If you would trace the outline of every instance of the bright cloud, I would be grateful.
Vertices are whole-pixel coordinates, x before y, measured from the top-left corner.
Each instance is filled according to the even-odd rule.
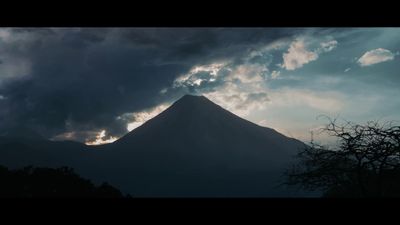
[[[90,130],[72,131],[68,131],[57,135],[51,138],[50,140],[55,141],[63,141],[67,140],[72,141],[79,141],[84,143],[87,145],[99,145],[104,144],[111,143],[119,139],[119,137],[113,136],[107,133],[108,132],[104,129],[99,131]]]
[[[168,104],[164,104],[157,106],[149,110],[138,112],[132,113],[128,115],[124,115],[130,117],[130,120],[133,122],[129,122],[127,125],[127,130],[130,131],[142,125],[143,124],[147,121],[158,115],[160,113],[166,109],[171,105]]]
[[[212,64],[193,67],[188,73],[181,76],[175,80],[173,87],[174,88],[188,87],[195,88],[196,92],[203,95],[230,111],[240,116],[244,116],[248,115],[254,110],[258,110],[264,107],[264,103],[269,100],[265,91],[265,82],[267,73],[269,70],[265,64],[257,63],[248,63],[234,64],[225,62],[227,63],[214,63]],[[131,126],[136,126],[141,123],[131,123]],[[216,86],[212,86],[211,84],[216,84]]]
[[[282,67],[288,70],[294,70],[298,68],[301,68],[303,65],[315,60],[318,58],[318,54],[312,51],[310,51],[305,47],[307,47],[305,41],[302,39],[297,39],[291,44],[288,50],[288,52],[283,54],[283,63]]]
[[[256,110],[260,110],[265,108],[266,104],[269,100],[268,96],[266,92],[242,92],[235,90],[236,86],[231,89],[229,87],[225,87],[220,91],[216,91],[211,93],[203,94],[208,98],[214,102],[220,105],[224,108],[234,113],[239,116],[247,116],[252,112]]]
[[[395,56],[392,52],[386,49],[381,48],[377,48],[379,49],[376,49],[368,51],[361,56],[358,60],[358,63],[362,66],[367,66],[383,62],[393,60]]]
[[[317,60],[320,54],[326,52],[332,51],[336,47],[338,43],[336,40],[332,40],[324,42],[321,42],[319,47],[312,50],[308,49],[310,42],[314,42],[311,40],[307,40],[304,38],[298,38],[292,42],[287,52],[283,54],[283,62],[281,66],[287,70],[294,70],[302,67],[306,64],[313,61]]]
[[[255,64],[242,64],[233,69],[231,73],[227,76],[225,81],[232,81],[236,79],[243,83],[263,82],[265,73],[269,71],[265,65]]]
[[[244,63],[235,65],[226,63],[228,64],[213,64],[194,67],[189,73],[177,79],[174,83],[175,87],[195,87],[196,91],[230,111],[240,116],[245,116],[254,110],[262,109],[268,99],[264,86],[265,86],[265,78],[268,71],[267,66],[259,63]],[[218,85],[211,89],[210,86],[214,82]],[[201,86],[204,81],[207,85]]]
[[[211,79],[210,78],[217,76],[218,72],[226,65],[225,61],[224,63],[215,63],[207,65],[195,66],[186,74],[183,75],[177,78],[174,82],[174,83],[173,87],[192,86],[200,86],[201,83],[206,80],[210,81]]]
[[[104,144],[111,143],[117,140],[118,138],[112,136],[107,139],[105,139],[106,135],[106,131],[105,130],[101,130],[96,136],[96,139],[92,141],[88,141],[84,143],[87,145],[99,145]]]

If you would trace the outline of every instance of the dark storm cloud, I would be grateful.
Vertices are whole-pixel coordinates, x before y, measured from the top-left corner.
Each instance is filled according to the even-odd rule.
[[[126,122],[116,119],[119,115],[144,109],[169,100],[170,94],[160,95],[160,90],[171,85],[176,77],[187,72],[192,66],[208,63],[216,60],[233,58],[278,38],[296,34],[296,29],[205,29],[173,28],[107,29],[103,28],[89,29],[74,29],[18,29],[8,30],[10,36],[1,43],[0,61],[5,61],[1,54],[5,54],[12,59],[23,59],[30,62],[29,73],[14,79],[14,74],[3,80],[0,75],[0,95],[4,96],[0,101],[0,130],[17,125],[22,125],[34,128],[49,138],[64,132],[107,130],[108,135],[119,136],[126,133]],[[81,134],[81,141],[87,138]]]
[[[251,29],[245,28],[237,28],[233,29],[225,28],[184,28],[143,28],[139,29],[132,29],[122,30],[120,33],[121,38],[126,40],[133,45],[137,47],[147,47],[158,50],[159,56],[155,62],[161,58],[161,63],[170,63],[205,64],[223,58],[243,55],[249,51],[257,48],[261,45],[265,44],[282,37],[288,37],[298,33],[299,29],[286,28],[282,29],[268,28],[255,28]]]

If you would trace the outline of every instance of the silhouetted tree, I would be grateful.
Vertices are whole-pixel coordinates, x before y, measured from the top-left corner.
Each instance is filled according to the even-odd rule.
[[[64,167],[55,169],[51,168],[35,168],[31,166],[16,170],[8,170],[6,167],[0,166],[0,197],[7,198],[21,197],[25,198],[34,197],[69,197],[92,198],[119,198],[123,197],[122,193],[117,189],[106,183],[104,183],[98,187],[97,187],[89,180],[82,178],[74,172],[72,168]]]
[[[400,126],[395,126],[391,123],[380,124],[377,122],[369,122],[365,125],[361,125],[348,122],[339,125],[336,120],[331,120],[321,131],[338,138],[337,146],[331,148],[317,144],[312,140],[310,146],[308,146],[298,154],[299,162],[286,172],[288,185],[298,185],[302,188],[308,190],[322,190],[325,197],[400,197]]]

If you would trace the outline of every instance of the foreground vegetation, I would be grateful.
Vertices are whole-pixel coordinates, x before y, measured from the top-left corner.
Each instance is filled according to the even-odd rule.
[[[82,178],[74,172],[72,168],[64,167],[55,169],[51,168],[42,168],[26,167],[22,169],[14,170],[10,170],[0,165],[0,198],[55,198],[66,198],[70,197],[85,198],[119,198],[124,197],[120,191],[107,183],[104,183],[99,186],[95,186],[91,181]]]
[[[295,185],[303,189],[310,190],[318,190],[322,191],[324,197],[400,197],[400,126],[396,126],[391,123],[387,123],[369,122],[363,125],[347,122],[340,124],[335,120],[331,120],[321,131],[337,138],[337,145],[333,146],[324,146],[317,144],[312,140],[310,146],[307,147],[298,154],[299,162],[286,172],[288,185]]]

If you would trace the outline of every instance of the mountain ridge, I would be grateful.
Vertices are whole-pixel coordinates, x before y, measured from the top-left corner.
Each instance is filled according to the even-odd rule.
[[[272,131],[291,139],[296,140],[298,140],[294,138],[285,136],[274,129],[269,127],[261,126],[255,123],[240,117],[237,115],[227,110],[221,106],[213,102],[204,96],[202,95],[194,95],[186,94],[175,102],[169,107],[165,110],[156,116],[161,116],[170,110],[174,109],[177,107],[187,109],[189,108],[189,111],[193,111],[193,108],[189,106],[199,106],[200,103],[215,107],[215,108],[220,110],[225,113],[236,118],[240,118],[241,120],[246,122],[251,125],[262,129],[266,129],[270,131]],[[152,121],[152,119],[150,119],[140,126],[124,135],[116,141],[113,143],[119,142],[129,136],[130,133],[135,133],[135,129],[136,130],[142,126],[146,125],[147,123]],[[179,106],[183,105],[183,107]]]

